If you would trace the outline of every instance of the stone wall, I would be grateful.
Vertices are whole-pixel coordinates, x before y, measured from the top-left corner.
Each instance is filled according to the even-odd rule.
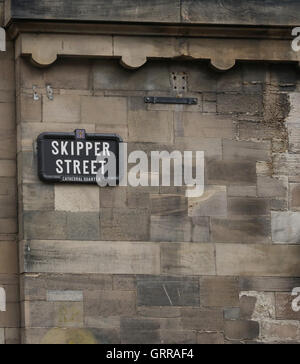
[[[299,73],[296,66],[244,63],[225,73],[214,72],[206,62],[150,61],[140,69],[132,71],[122,68],[116,60],[60,59],[49,68],[41,69],[34,67],[27,58],[17,58],[17,97],[20,235],[21,264],[22,338],[23,343],[81,342],[97,343],[177,343],[300,342],[299,314],[291,311],[292,289],[300,286],[300,234],[299,161],[298,88]],[[205,195],[197,199],[186,199],[184,188],[164,187],[139,188],[125,187],[100,189],[95,186],[45,185],[37,179],[36,138],[41,132],[61,131],[68,132],[84,127],[88,132],[117,133],[129,144],[129,150],[195,150],[205,151]],[[179,93],[199,98],[198,106],[146,105],[144,96],[173,96]],[[186,89],[175,90],[174,73],[187,79]],[[45,92],[48,84],[54,89],[54,99],[50,100]]]
[[[19,340],[19,293],[18,278],[17,245],[16,241],[17,227],[17,204],[16,181],[16,136],[15,113],[15,90],[14,67],[14,46],[12,41],[7,41],[7,52],[0,52],[0,207],[0,287],[5,290],[6,298],[6,312],[0,312],[0,344],[7,343],[17,343]],[[3,3],[1,0],[0,5],[0,26],[2,25],[3,15]]]

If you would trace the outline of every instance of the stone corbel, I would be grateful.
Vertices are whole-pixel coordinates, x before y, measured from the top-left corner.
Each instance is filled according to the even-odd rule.
[[[4,29],[0,27],[0,51],[6,51],[6,33]]]
[[[255,39],[249,38],[245,39],[211,38],[160,37],[88,35],[56,34],[42,34],[26,33],[19,36],[16,49],[17,57],[21,55],[30,55],[35,64],[42,67],[48,66],[54,63],[58,57],[86,57],[109,58],[118,58],[123,66],[130,69],[136,69],[144,65],[148,59],[179,59],[202,60],[210,60],[212,66],[218,70],[223,71],[228,70],[234,66],[237,61],[259,61],[282,62],[300,62],[300,53],[292,50],[290,39]]]

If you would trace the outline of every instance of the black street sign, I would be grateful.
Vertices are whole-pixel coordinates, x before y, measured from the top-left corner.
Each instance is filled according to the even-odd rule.
[[[87,134],[85,130],[79,129],[72,133],[43,133],[38,138],[38,171],[39,177],[43,182],[62,183],[79,183],[96,184],[99,177],[107,176],[107,172],[104,171],[109,159],[115,156],[116,174],[110,179],[115,179],[117,185],[119,181],[119,144],[123,141],[120,137],[114,134]]]

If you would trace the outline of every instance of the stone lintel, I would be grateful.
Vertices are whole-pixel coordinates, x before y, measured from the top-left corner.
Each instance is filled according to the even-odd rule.
[[[44,33],[23,33],[18,36],[16,51],[16,56],[31,56],[33,61],[39,66],[48,66],[54,63],[58,57],[80,57],[113,58],[119,59],[124,67],[131,69],[136,69],[142,66],[150,59],[163,59],[209,60],[214,68],[221,71],[229,70],[239,61],[300,62],[300,53],[292,50],[290,38],[246,38],[242,39],[238,37],[229,39],[225,38],[205,36],[200,37],[150,36],[118,35],[88,34],[72,34],[60,33],[56,34]]]

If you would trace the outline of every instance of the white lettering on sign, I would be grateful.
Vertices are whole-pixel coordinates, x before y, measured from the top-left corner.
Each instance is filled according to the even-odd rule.
[[[100,143],[102,142],[96,142],[94,143],[90,142],[82,143],[84,142],[64,141],[52,141],[51,146],[51,150],[53,155],[57,155],[77,157],[89,157],[90,155],[101,156],[99,155],[110,157],[110,144],[106,142]]]
[[[87,175],[91,174],[96,176],[100,168],[101,173],[105,173],[104,169],[106,162],[105,158],[111,157],[110,146],[109,142],[98,142],[66,141],[59,141],[55,140],[51,142],[51,153],[55,156],[61,156],[61,158],[56,160],[56,173],[59,174],[67,173],[65,174],[83,175]],[[102,157],[102,160],[84,160],[81,158],[87,158],[93,155],[97,157]],[[80,159],[64,159],[63,156],[72,157],[79,157]]]
[[[300,312],[300,287],[296,287],[298,288],[294,288],[292,292],[292,296],[297,296],[292,302],[292,310],[295,312]]]
[[[6,293],[4,288],[0,287],[0,312],[6,312]]]

